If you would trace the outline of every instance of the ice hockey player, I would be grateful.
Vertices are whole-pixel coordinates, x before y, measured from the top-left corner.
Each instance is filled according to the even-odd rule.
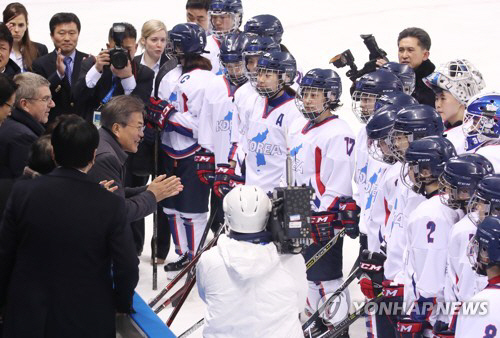
[[[207,305],[202,337],[303,337],[299,316],[306,304],[307,286],[304,258],[300,255],[278,254],[277,249],[271,238],[271,233],[266,230],[267,221],[272,208],[271,201],[262,189],[255,186],[241,185],[230,191],[223,200],[223,204],[227,234],[220,235],[217,246],[203,253],[197,266],[196,277],[199,295]]]
[[[315,193],[315,199],[312,203],[312,231],[314,243],[307,248],[304,254],[306,262],[316,253],[334,236],[345,227],[347,235],[355,239],[359,233],[357,223],[359,219],[341,220],[340,214],[341,210],[356,210],[357,206],[352,198],[351,178],[354,168],[354,136],[348,124],[334,113],[340,105],[340,98],[342,91],[341,79],[334,70],[316,68],[311,70],[302,78],[295,102],[297,107],[304,117],[293,121],[288,138],[290,153],[293,165],[294,182],[298,185],[312,186]],[[307,311],[312,314],[316,311],[323,297],[335,291],[342,283],[342,256],[343,238],[339,238],[333,247],[306,272],[309,284]],[[341,320],[348,311],[349,295],[345,291],[340,301],[344,311],[339,309],[338,316],[324,320],[329,325]],[[326,330],[321,317],[316,324],[316,330]]]
[[[465,108],[469,99],[480,92],[485,86],[483,78],[480,72],[468,61],[464,59],[456,59],[448,62],[440,66],[438,70],[423,79],[425,84],[435,92],[436,96],[435,105],[436,109],[443,119],[446,128],[445,135],[453,143],[458,154],[465,153],[465,138],[461,127],[464,117]]]
[[[395,62],[388,62],[383,64],[381,68],[386,69],[394,73],[400,80],[403,84],[403,90],[405,94],[411,95],[415,89],[415,73],[413,69],[407,64],[402,64]]]
[[[476,234],[471,243],[471,262],[476,268],[477,273],[487,276],[488,280],[487,286],[470,300],[471,303],[488,301],[487,314],[463,315],[459,313],[457,320],[456,335],[454,336],[458,338],[479,337],[492,338],[497,336],[500,325],[500,296],[499,292],[500,288],[500,219],[497,217],[487,217],[478,225]]]

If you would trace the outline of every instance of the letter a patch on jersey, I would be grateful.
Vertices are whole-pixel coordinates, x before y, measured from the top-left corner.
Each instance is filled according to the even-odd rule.
[[[278,126],[282,127],[283,117],[284,119],[284,115],[282,112],[277,119],[276,121],[276,125],[280,125]]]

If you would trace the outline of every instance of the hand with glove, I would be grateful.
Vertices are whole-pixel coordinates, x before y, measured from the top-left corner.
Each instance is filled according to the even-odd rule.
[[[336,214],[327,211],[323,212],[314,212],[313,210],[311,217],[311,232],[312,238],[315,243],[319,245],[324,245],[332,238],[336,235],[335,230],[340,230],[344,227],[339,224],[335,227]]]
[[[235,174],[235,169],[228,164],[218,164],[215,173],[215,180],[213,189],[215,194],[220,198],[223,199],[226,194],[233,188],[238,185],[244,184],[244,178]]]
[[[382,284],[384,280],[384,270],[383,265],[385,261],[386,257],[383,253],[371,252],[365,249],[360,256],[360,269],[362,273],[360,279],[361,291],[366,297],[370,299],[374,298],[381,292],[383,288]]]
[[[382,283],[383,288],[382,292],[384,297],[389,298],[387,299],[394,298],[399,298],[401,301],[404,295],[404,286],[405,285],[396,283],[390,280],[384,280]]]
[[[195,154],[194,158],[196,170],[197,175],[201,182],[208,185],[213,185],[215,178],[215,162],[214,153],[208,151],[203,149]]]
[[[146,106],[146,112],[145,117],[146,123],[146,127],[149,127],[148,124],[153,128],[156,126],[163,130],[165,127],[171,114],[175,113],[176,111],[172,104],[165,100],[157,99],[150,97],[150,100]]]
[[[444,338],[451,338],[455,336],[455,332],[454,329],[449,327],[449,324],[439,320],[437,320],[434,325],[433,328],[433,333],[435,337]]]
[[[360,207],[356,203],[352,197],[341,196],[343,197],[340,197],[336,207],[331,211],[337,213],[337,220],[339,220],[346,229],[346,234],[350,237],[354,239],[359,236],[359,227]]]
[[[401,335],[398,337],[405,338],[423,338],[424,323],[420,321],[417,321],[409,317],[404,317],[398,320],[397,327],[397,332]]]

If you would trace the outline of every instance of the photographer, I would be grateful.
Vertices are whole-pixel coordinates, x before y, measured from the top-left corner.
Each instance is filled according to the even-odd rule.
[[[137,47],[137,33],[134,27],[128,23],[119,23],[113,25],[109,32],[108,39],[107,48],[100,51],[96,57],[90,57],[83,61],[81,66],[79,78],[73,89],[73,95],[77,100],[77,104],[82,104],[82,110],[81,115],[88,120],[92,120],[94,111],[99,110],[101,106],[105,104],[114,96],[123,95],[137,95],[144,103],[148,102],[152,89],[154,74],[152,70],[144,66],[133,60]],[[125,59],[128,59],[125,64]]]
[[[307,289],[304,258],[300,255],[278,255],[277,248],[271,239],[271,233],[266,230],[267,221],[273,205],[263,190],[255,186],[238,186],[228,193],[222,203],[225,214],[225,224],[229,230],[228,234],[219,237],[217,246],[203,253],[198,264],[196,277],[199,295],[207,305],[203,337],[303,337],[298,314],[305,308]]]

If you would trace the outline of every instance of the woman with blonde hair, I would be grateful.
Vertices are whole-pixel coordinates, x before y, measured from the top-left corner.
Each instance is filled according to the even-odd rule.
[[[22,72],[28,71],[32,71],[32,64],[35,59],[48,53],[48,49],[45,45],[31,41],[30,39],[28,27],[28,14],[26,8],[20,3],[15,2],[7,5],[3,12],[3,21],[9,29],[11,31],[14,41],[10,57],[21,69]]]
[[[139,42],[143,50],[142,54],[135,57],[136,61],[140,62],[140,64],[147,66],[155,72],[155,78],[160,68],[168,59],[168,57],[165,50],[167,46],[168,38],[166,25],[161,20],[149,20],[143,24],[141,31],[141,37]]]

